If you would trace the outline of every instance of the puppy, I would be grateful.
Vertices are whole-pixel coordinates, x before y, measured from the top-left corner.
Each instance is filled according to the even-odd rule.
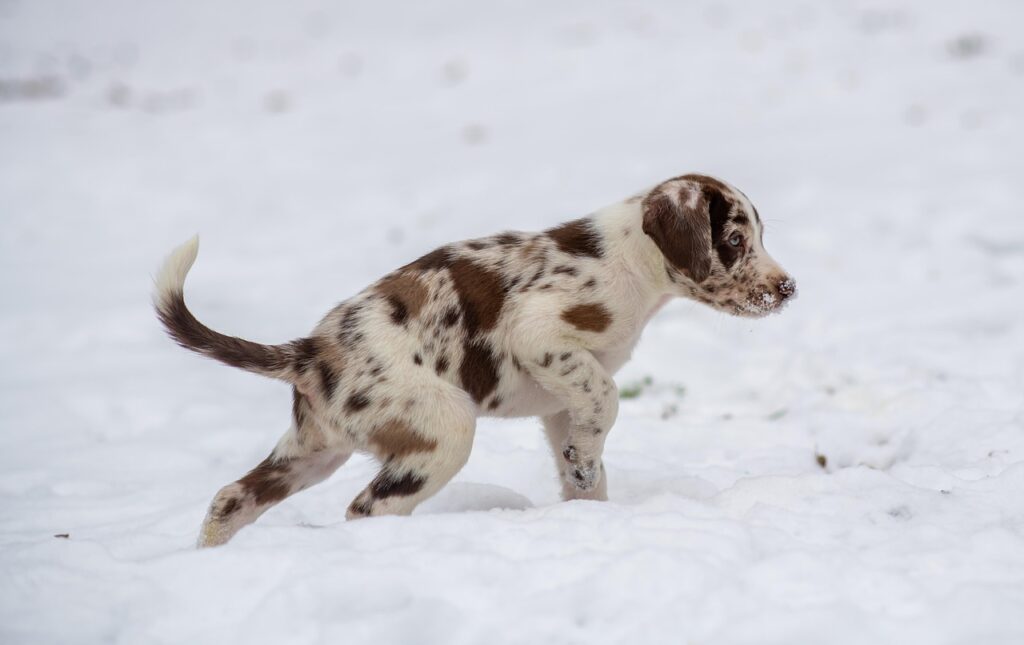
[[[603,446],[618,411],[618,394],[612,375],[627,361],[646,323],[670,297],[686,297],[738,316],[759,317],[776,311],[795,295],[795,283],[765,251],[760,215],[742,192],[713,177],[689,173],[592,214],[539,233],[510,232],[444,246],[396,270],[330,311],[307,337],[279,345],[266,345],[218,333],[199,322],[185,306],[182,284],[198,253],[197,237],[172,252],[157,276],[154,299],[157,315],[172,338],[182,346],[232,366],[288,382],[293,387],[292,424],[270,455],[241,479],[222,488],[211,503],[198,540],[200,547],[220,545],[279,501],[328,477],[357,450],[369,452],[382,463],[379,472],[347,509],[347,519],[389,514],[405,515],[445,485],[468,460],[478,416],[540,417],[560,471],[563,499],[607,500],[607,477],[602,461]]]

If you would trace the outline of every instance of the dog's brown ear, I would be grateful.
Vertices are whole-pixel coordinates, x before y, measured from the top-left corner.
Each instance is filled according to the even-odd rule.
[[[708,200],[703,191],[685,188],[680,191],[678,203],[663,192],[650,194],[643,202],[643,231],[650,236],[669,262],[697,284],[708,278],[711,267],[712,237]]]

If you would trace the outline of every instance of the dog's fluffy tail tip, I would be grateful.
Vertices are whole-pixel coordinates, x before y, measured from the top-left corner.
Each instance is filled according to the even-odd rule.
[[[167,257],[156,276],[153,297],[154,303],[158,308],[172,299],[182,297],[184,281],[197,256],[199,247],[199,235],[197,234],[173,250]]]

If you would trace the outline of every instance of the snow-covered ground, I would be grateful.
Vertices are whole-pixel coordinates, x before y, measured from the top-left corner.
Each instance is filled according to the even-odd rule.
[[[1024,2],[538,2],[435,2],[0,0],[0,643],[33,643],[1022,643],[1024,638]],[[766,246],[798,280],[802,295],[783,315],[760,321],[737,320],[680,300],[657,316],[619,381],[626,396],[607,448],[611,503],[559,503],[551,461],[535,421],[481,421],[472,459],[451,485],[410,517],[344,522],[344,508],[375,470],[369,459],[355,459],[328,482],[281,504],[223,548],[198,552],[192,546],[209,498],[265,455],[289,422],[288,387],[196,358],[165,339],[149,307],[151,275],[168,249],[198,231],[205,241],[187,291],[196,315],[218,329],[270,343],[304,335],[326,309],[383,273],[446,241],[512,228],[539,229],[586,213],[669,176],[694,170],[720,175],[748,192],[769,224]]]

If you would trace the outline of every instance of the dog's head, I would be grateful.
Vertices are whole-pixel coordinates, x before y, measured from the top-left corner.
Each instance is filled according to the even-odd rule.
[[[759,317],[778,311],[796,294],[796,283],[764,250],[762,223],[755,208],[740,191],[712,177],[690,174],[667,181],[654,188],[643,200],[643,231],[654,241],[664,258],[666,271],[676,294],[698,300],[725,312],[740,316]]]

